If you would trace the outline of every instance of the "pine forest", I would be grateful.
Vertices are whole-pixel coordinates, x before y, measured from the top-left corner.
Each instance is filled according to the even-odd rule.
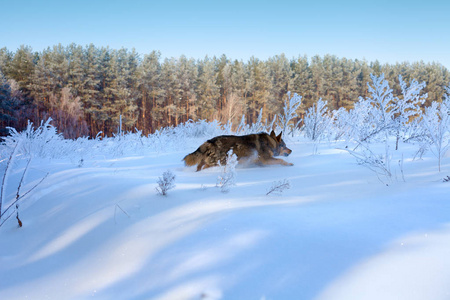
[[[133,50],[71,44],[67,46],[57,45],[37,53],[27,46],[22,46],[14,52],[4,48],[0,49],[0,135],[8,134],[7,126],[21,130],[26,127],[28,120],[36,124],[49,118],[65,138],[94,137],[100,132],[102,136],[110,136],[117,132],[120,121],[124,131],[141,130],[145,136],[163,127],[176,126],[190,120],[217,120],[223,123],[238,124],[244,114],[248,123],[253,123],[259,118],[270,120],[282,111],[288,92],[297,93],[304,98],[297,114],[302,117],[310,107],[321,99],[326,100],[330,111],[342,108],[351,109],[360,97],[367,97],[370,76],[383,74],[393,90],[394,97],[402,97],[401,86],[398,79],[400,74],[406,81],[414,79],[427,84],[424,90],[428,95],[424,108],[434,101],[441,101],[450,80],[449,71],[439,63],[409,62],[386,64],[341,58],[331,55],[289,58],[282,54],[263,60],[253,57],[246,61],[229,59],[226,55],[196,59],[184,57],[174,58],[164,58],[158,50],[143,55]]]

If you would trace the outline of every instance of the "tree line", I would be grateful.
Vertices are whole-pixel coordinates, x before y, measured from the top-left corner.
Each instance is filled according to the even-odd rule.
[[[440,101],[450,80],[449,71],[439,63],[409,62],[387,64],[342,58],[331,55],[309,57],[303,56],[289,59],[283,53],[264,60],[252,57],[248,61],[228,59],[226,55],[196,59],[181,56],[177,58],[163,58],[158,50],[142,55],[133,50],[71,44],[67,46],[57,45],[36,53],[28,46],[22,46],[14,52],[4,48],[0,49],[0,130],[3,135],[7,133],[6,127],[25,128],[28,120],[36,123],[51,117],[54,124],[67,139],[82,136],[96,136],[99,131],[106,136],[117,132],[121,115],[123,130],[131,131],[136,128],[146,135],[161,128],[199,119],[238,123],[243,114],[249,123],[255,123],[263,107],[263,119],[271,119],[281,112],[289,90],[303,96],[300,116],[321,98],[328,101],[329,109],[335,110],[341,107],[351,109],[360,96],[368,96],[367,84],[370,80],[370,74],[379,75],[383,73],[391,85],[394,95],[401,96],[401,88],[398,79],[399,74],[407,81],[414,79],[427,84],[423,92],[428,93],[427,105],[434,101]]]

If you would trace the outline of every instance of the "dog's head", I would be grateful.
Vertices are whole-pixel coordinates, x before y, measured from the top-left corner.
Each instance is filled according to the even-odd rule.
[[[288,156],[291,154],[292,150],[288,149],[284,141],[281,139],[282,133],[282,131],[277,137],[274,131],[272,130],[271,134],[270,135],[276,142],[276,148],[274,152],[274,156],[280,156],[278,155]]]

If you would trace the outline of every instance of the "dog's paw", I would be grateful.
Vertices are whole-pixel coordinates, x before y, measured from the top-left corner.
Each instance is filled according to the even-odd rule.
[[[291,163],[287,163],[284,165],[289,166],[293,166],[295,164]]]

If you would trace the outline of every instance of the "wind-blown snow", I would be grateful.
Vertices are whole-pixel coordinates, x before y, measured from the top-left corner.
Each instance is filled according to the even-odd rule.
[[[112,158],[108,156],[85,158],[82,167],[68,159],[33,159],[24,189],[32,186],[49,171],[49,177],[26,198],[20,207],[20,213],[24,226],[20,229],[13,218],[0,228],[0,299],[234,299],[315,299],[322,300],[347,299],[448,300],[450,296],[450,183],[441,180],[450,173],[450,160],[446,156],[441,163],[441,172],[437,172],[436,159],[431,155],[425,155],[422,160],[404,159],[405,183],[398,172],[388,187],[374,173],[355,162],[352,156],[327,144],[315,145],[302,140],[286,142],[293,152],[286,160],[295,164],[291,167],[275,166],[259,168],[236,168],[236,183],[227,194],[215,187],[221,168],[213,168],[198,172],[183,165],[181,159],[199,145],[196,140],[182,151],[151,152]],[[158,195],[155,189],[158,178],[168,169],[176,175],[175,186],[166,197]],[[8,181],[7,200],[15,196],[14,182],[18,182],[25,162],[17,160]],[[291,186],[280,195],[265,195],[273,182],[288,179]],[[401,149],[407,153],[409,145],[404,144]]]

